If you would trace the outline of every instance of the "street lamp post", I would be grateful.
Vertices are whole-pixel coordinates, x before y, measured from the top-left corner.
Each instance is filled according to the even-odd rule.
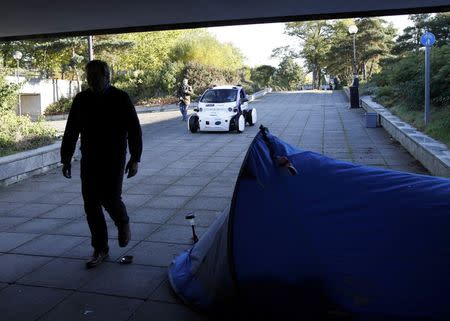
[[[19,76],[19,62],[21,59],[23,55],[21,51],[16,51],[13,53],[13,57],[16,61],[16,75],[17,83],[19,86],[20,81]],[[23,114],[22,113],[21,108],[21,100],[20,91],[19,89],[18,97],[18,101],[19,115]]]
[[[357,76],[356,61],[356,34],[358,30],[357,26],[355,25],[351,25],[350,27],[349,25],[348,31],[352,36],[353,34],[353,74],[355,78]]]
[[[359,94],[358,90],[359,82],[357,71],[356,62],[356,34],[358,31],[358,29],[356,25],[350,25],[348,29],[348,31],[352,36],[353,34],[353,82],[351,87],[350,88],[350,108],[359,108]]]

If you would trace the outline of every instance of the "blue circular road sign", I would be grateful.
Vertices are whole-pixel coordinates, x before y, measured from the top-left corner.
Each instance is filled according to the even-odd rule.
[[[431,32],[427,32],[421,36],[420,41],[423,46],[432,46],[435,42],[435,38],[434,34],[430,33]]]

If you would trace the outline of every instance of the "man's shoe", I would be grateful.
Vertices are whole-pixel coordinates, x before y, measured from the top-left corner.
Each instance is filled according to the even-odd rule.
[[[108,251],[99,251],[95,250],[91,258],[86,264],[86,268],[88,269],[93,268],[101,264],[109,255]]]
[[[131,233],[129,223],[126,223],[126,224],[119,226],[118,227],[118,236],[119,246],[122,247],[126,247],[128,244],[131,238]]]

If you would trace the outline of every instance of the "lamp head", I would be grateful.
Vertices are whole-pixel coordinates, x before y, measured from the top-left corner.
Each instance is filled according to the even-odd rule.
[[[193,213],[190,213],[186,215],[185,218],[185,219],[189,221],[192,226],[195,225],[195,220],[194,222],[195,216]]]
[[[21,51],[15,51],[13,54],[13,56],[15,60],[19,60],[21,59],[23,55]]]
[[[358,29],[356,25],[350,25],[348,28],[348,32],[351,34],[356,34],[358,31]]]

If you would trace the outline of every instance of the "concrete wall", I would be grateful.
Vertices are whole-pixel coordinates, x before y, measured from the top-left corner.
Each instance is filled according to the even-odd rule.
[[[16,182],[28,177],[45,172],[55,167],[59,166],[60,156],[60,150],[61,142],[59,141],[53,144],[32,150],[18,153],[8,156],[0,157],[0,186],[5,186]],[[73,159],[78,161],[80,156],[79,147],[79,142],[78,142]]]
[[[21,99],[21,104],[22,114],[27,114],[34,118],[36,118],[44,114],[46,108],[51,104],[63,97],[74,97],[78,91],[78,86],[76,81],[52,79],[30,79],[28,80],[23,77],[19,77],[19,82],[23,84],[20,91]],[[5,78],[12,83],[17,83],[17,78],[15,77],[9,76]],[[19,112],[19,108],[17,108],[17,112]]]

